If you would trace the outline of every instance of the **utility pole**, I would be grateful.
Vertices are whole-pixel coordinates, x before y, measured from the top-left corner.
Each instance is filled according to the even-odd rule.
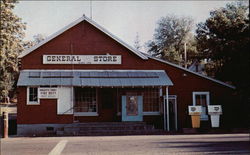
[[[92,19],[92,0],[90,0],[90,19]]]
[[[8,112],[3,112],[3,119],[4,123],[3,121],[4,125],[4,132],[3,130],[4,134],[3,132],[3,138],[8,138]]]
[[[184,67],[187,68],[187,56],[186,45],[186,41],[184,44]]]

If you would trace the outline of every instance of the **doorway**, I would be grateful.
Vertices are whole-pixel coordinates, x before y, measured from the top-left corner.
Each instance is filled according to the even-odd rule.
[[[167,121],[166,119],[167,129],[169,131],[176,131],[178,130],[177,117],[177,96],[175,95],[169,95],[168,98],[168,103],[167,100],[166,95],[164,98],[164,104],[166,104],[165,109],[166,107],[165,112],[166,110],[166,115]]]
[[[128,95],[124,96],[122,96],[122,121],[142,121],[143,119],[143,115],[142,117],[143,112],[142,109],[142,105],[143,101],[142,96]]]
[[[178,130],[177,121],[177,99],[176,95],[169,95],[169,127],[170,131],[176,131]]]
[[[103,121],[110,122],[115,121],[116,105],[117,98],[116,89],[112,88],[100,88],[99,91],[99,96],[100,110],[100,114],[102,118]]]

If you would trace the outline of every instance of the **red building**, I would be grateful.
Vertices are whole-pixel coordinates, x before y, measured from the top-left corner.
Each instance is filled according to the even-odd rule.
[[[234,87],[222,82],[196,73],[166,61],[142,53],[128,45],[87,17],[83,16],[46,39],[37,45],[20,54],[21,62],[21,70],[18,82],[18,97],[17,118],[18,134],[22,135],[35,133],[34,134],[46,132],[46,127],[53,127],[54,130],[67,124],[71,124],[75,122],[128,122],[126,121],[144,122],[152,124],[157,128],[165,128],[167,130],[180,130],[191,126],[190,117],[188,114],[188,105],[203,105],[203,112],[201,116],[202,125],[209,124],[209,118],[207,112],[207,105],[219,104],[223,107],[222,123],[222,127],[229,123],[231,112],[230,105],[232,105],[234,100],[232,95],[234,91]]]

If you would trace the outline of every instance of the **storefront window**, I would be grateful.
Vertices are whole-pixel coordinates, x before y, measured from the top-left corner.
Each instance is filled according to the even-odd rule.
[[[75,91],[75,102],[74,111],[77,112],[97,112],[97,106],[96,93],[96,89],[94,88],[76,88]]]
[[[149,88],[137,88],[121,89],[119,90],[119,94],[120,98],[117,100],[121,101],[121,97],[122,95],[131,96],[143,96],[143,109],[144,115],[151,114],[155,114],[160,112],[160,89],[158,88],[151,88],[147,87]],[[121,106],[121,102],[117,102],[120,103],[120,104],[116,105],[118,106],[118,112],[121,112]]]
[[[159,88],[146,88],[143,95],[143,111],[146,112],[159,112],[159,108],[160,102],[159,100],[160,96],[159,92]]]

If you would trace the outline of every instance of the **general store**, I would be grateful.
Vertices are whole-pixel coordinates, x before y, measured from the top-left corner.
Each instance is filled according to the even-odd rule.
[[[86,16],[83,16],[63,28],[40,43],[22,53],[19,57],[21,61],[20,72],[18,83],[17,131],[19,135],[34,134],[47,132],[48,129],[55,131],[65,125],[77,123],[92,122],[143,122],[154,125],[155,128],[163,129],[169,131],[177,131],[191,126],[190,117],[188,114],[188,105],[200,105],[204,108],[201,117],[202,125],[209,127],[209,119],[207,111],[207,105],[221,104],[223,108],[222,126],[226,126],[230,121],[231,109],[226,107],[234,104],[234,86],[225,83],[194,72],[166,61],[150,56],[139,51],[130,46],[109,32],[104,28]]]

